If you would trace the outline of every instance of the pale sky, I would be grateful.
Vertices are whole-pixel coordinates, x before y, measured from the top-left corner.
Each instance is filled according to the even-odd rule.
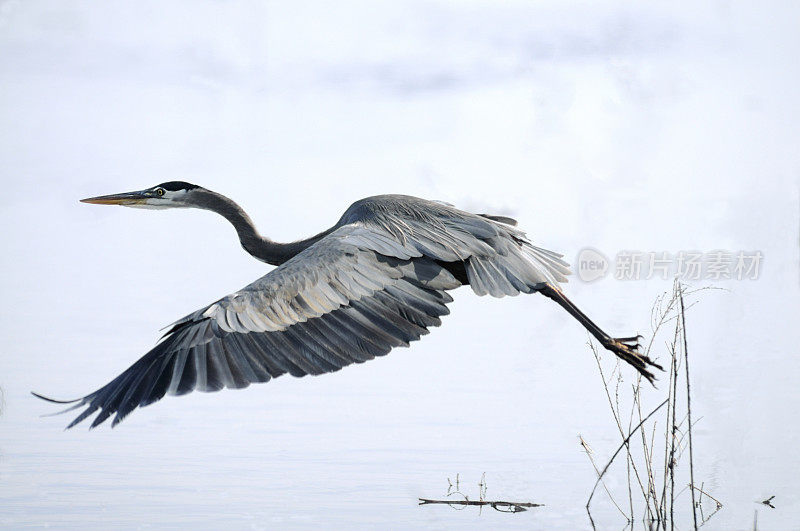
[[[93,506],[103,506],[124,525],[197,522],[308,526],[330,523],[380,526],[584,526],[582,506],[594,474],[575,442],[579,431],[606,453],[618,443],[583,330],[558,307],[539,295],[491,301],[460,289],[441,329],[386,358],[320,378],[276,381],[244,391],[171,398],[134,414],[116,429],[62,431],[68,417],[38,418],[53,409],[29,396],[31,389],[67,399],[92,392],[146,352],[159,337],[158,329],[265,274],[268,269],[243,252],[223,219],[201,211],[153,212],[78,204],[82,197],[139,189],[170,180],[186,180],[223,193],[240,202],[265,234],[282,241],[306,237],[332,225],[353,200],[378,193],[403,193],[450,202],[465,209],[515,216],[537,244],[563,253],[571,263],[588,246],[612,258],[620,252],[761,251],[764,259],[759,280],[700,283],[727,289],[704,295],[687,322],[692,347],[702,475],[731,503],[718,517],[720,527],[750,526],[756,497],[780,494],[779,509],[759,513],[765,528],[783,528],[800,509],[796,425],[800,296],[799,220],[800,122],[797,10],[791,3],[672,4],[523,2],[321,2],[0,2],[0,8],[0,217],[3,230],[0,383],[4,397],[0,444],[4,525],[92,524]],[[573,276],[566,290],[588,314],[615,334],[648,333],[652,301],[672,280],[582,282]],[[415,496],[433,494],[457,471],[477,479],[484,470],[494,481],[495,494],[539,498],[559,508],[512,520],[416,508]],[[310,492],[321,504],[294,510]],[[273,500],[259,505],[256,493],[268,491]],[[444,412],[457,405],[470,414]]]

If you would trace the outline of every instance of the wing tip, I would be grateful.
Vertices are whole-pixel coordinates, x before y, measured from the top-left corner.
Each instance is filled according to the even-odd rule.
[[[45,401],[58,404],[69,404],[77,402],[81,400],[81,398],[74,399],[70,400],[59,400],[48,397],[33,391],[30,391],[31,394],[36,397]]]

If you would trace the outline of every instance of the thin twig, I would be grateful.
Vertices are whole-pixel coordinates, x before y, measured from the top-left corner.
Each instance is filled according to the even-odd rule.
[[[691,409],[691,400],[688,355],[688,350],[686,332],[683,292],[679,285],[679,291],[680,311],[683,342],[684,357],[685,361],[684,364],[686,381],[687,403],[689,446],[690,476],[690,484],[694,486],[693,461],[692,432]],[[698,527],[694,489],[691,489],[694,525],[696,531]]]
[[[647,473],[648,484],[646,497],[645,497],[647,513],[647,518],[652,521],[654,511],[658,520],[658,508],[657,497],[654,486],[654,480],[651,463],[651,459],[648,452],[646,432],[643,428],[640,432],[642,440],[643,455],[645,462],[645,469]],[[642,418],[641,401],[641,387],[637,385],[634,391],[634,401],[636,405],[640,419]],[[653,499],[654,510],[650,510],[650,498]],[[655,421],[654,423],[654,431],[655,429]]]
[[[689,484],[688,487],[690,487],[693,491],[695,490],[699,492],[712,500],[716,503],[718,508],[720,508],[724,505],[721,502],[703,490],[703,489],[696,486],[692,484]]]
[[[702,521],[699,526],[700,528],[704,526],[707,522],[711,520],[711,519],[715,514],[721,510],[721,507],[717,507],[714,511],[707,516],[704,516]]]
[[[595,471],[599,476],[600,472],[592,456],[593,452],[591,448],[579,433],[578,436],[581,444]],[[627,520],[628,517],[617,503],[605,483],[606,482],[602,482],[604,489],[608,495],[609,498],[614,505]],[[633,522],[633,520],[628,520],[629,522]]]
[[[619,415],[614,406],[608,386],[608,382],[605,377],[603,372],[599,354],[593,343],[590,340],[589,345],[594,355],[600,373],[604,388],[610,408],[619,432],[620,436],[624,436],[624,432]],[[634,462],[631,459],[631,464],[643,495],[647,500],[647,495],[638,470]],[[628,454],[630,457],[630,449],[626,439],[625,445],[628,449]],[[649,503],[648,505],[648,512],[649,510]]]
[[[665,400],[645,417],[628,435],[623,441],[622,443],[615,452],[600,474],[592,490],[586,505],[587,509],[588,509],[594,494],[598,485],[620,451],[626,446],[630,439],[648,419],[669,401]]]
[[[670,359],[666,400],[644,417],[640,384],[641,378],[635,382],[627,426],[623,428],[619,370],[618,366],[605,375],[596,349],[592,346],[608,402],[623,442],[599,474],[586,505],[592,525],[590,506],[600,482],[616,507],[604,478],[612,464],[624,447],[627,455],[628,499],[631,513],[625,517],[630,521],[634,520],[635,508],[632,497],[635,489],[631,482],[635,475],[645,502],[645,518],[650,518],[651,528],[675,529],[675,501],[679,502],[684,489],[676,488],[676,480],[682,475],[677,467],[688,447],[691,479],[694,485],[693,454],[693,428],[697,421],[691,413],[691,391],[688,361],[688,338],[686,334],[685,313],[697,303],[690,300],[690,295],[708,288],[690,289],[676,279],[671,290],[660,295],[651,309],[650,324],[653,332],[646,344],[645,356],[662,343]],[[652,425],[652,433],[643,426],[667,404],[664,433],[663,476],[663,488],[659,491],[658,487],[662,485],[662,478],[658,478],[659,470],[653,466],[661,446],[656,447],[657,422]],[[704,507],[700,507],[701,517],[697,518],[698,500],[706,503],[701,485],[699,496],[691,490],[693,509],[694,530],[702,527],[720,508],[707,515]],[[686,381],[687,408],[678,414],[679,395],[678,390],[682,373]],[[638,450],[630,445],[632,436],[641,437],[643,462],[639,461]],[[596,472],[598,467],[590,455],[590,460]],[[633,427],[635,417],[639,424]],[[641,430],[640,436],[634,433]],[[659,340],[666,335],[665,341]]]
[[[667,496],[669,488],[668,482],[670,477],[671,456],[670,453],[670,441],[672,410],[674,408],[673,395],[673,381],[674,372],[671,365],[670,368],[667,400],[668,404],[665,421],[664,442],[664,450],[663,481],[661,495],[661,502],[662,520],[664,523],[664,529],[666,529],[668,503]],[[671,363],[674,364],[674,352],[673,358]]]
[[[675,487],[676,449],[676,437],[677,427],[676,420],[677,398],[678,362],[679,357],[678,352],[678,340],[680,332],[680,321],[676,320],[675,332],[670,350],[671,358],[671,375],[670,379],[672,386],[671,392],[672,408],[672,413],[670,429],[668,433],[670,437],[669,463],[670,489],[670,529],[674,531],[674,511]],[[676,279],[673,294],[673,302],[677,297],[678,289],[680,289],[678,281]]]
[[[657,429],[657,420],[654,420],[653,424],[653,428],[648,456],[647,467],[649,478],[649,487],[656,512],[658,518],[658,499],[655,486],[655,476],[653,472],[652,463],[654,452],[654,447]]]

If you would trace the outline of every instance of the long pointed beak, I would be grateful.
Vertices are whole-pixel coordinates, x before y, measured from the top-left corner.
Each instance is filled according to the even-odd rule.
[[[83,199],[79,201],[83,203],[107,205],[129,205],[142,204],[151,196],[145,191],[137,191],[133,192],[107,195]]]

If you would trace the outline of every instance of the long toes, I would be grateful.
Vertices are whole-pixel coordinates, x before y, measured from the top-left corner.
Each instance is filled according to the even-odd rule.
[[[642,335],[638,334],[639,335],[628,337],[623,337],[613,338],[617,341],[619,341],[625,343],[637,343],[643,339],[645,338]]]
[[[632,338],[609,338],[608,342],[604,344],[605,348],[613,352],[620,358],[628,363],[652,383],[654,383],[655,377],[646,367],[651,366],[663,370],[661,366],[651,360],[650,358],[638,351],[639,346],[638,342],[639,336]]]
[[[640,340],[644,338],[640,335],[631,337],[627,337],[613,338],[613,341],[617,343],[625,346],[634,350],[637,350],[641,348]]]

